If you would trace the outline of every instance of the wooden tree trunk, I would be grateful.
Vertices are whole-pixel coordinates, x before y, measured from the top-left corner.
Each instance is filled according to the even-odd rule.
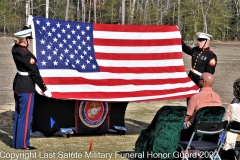
[[[31,0],[31,13],[29,14],[33,15],[33,0]]]
[[[66,8],[65,21],[69,20],[68,19],[68,15],[69,7],[69,0],[65,0],[67,1]]]
[[[181,0],[178,0],[178,26],[181,31],[181,22],[180,15],[181,17],[180,12],[181,14],[180,10]]]
[[[239,5],[239,0],[234,0],[235,10],[235,18],[237,22],[236,23],[236,33],[234,39],[234,40],[238,40],[239,30],[239,22],[238,24],[239,14],[240,14],[239,11],[240,3]]]
[[[89,0],[89,4],[88,15],[88,21],[90,24],[91,16],[91,0]]]
[[[199,0],[201,5],[202,11],[203,20],[204,22],[203,21],[204,25],[203,32],[208,33],[207,22],[207,16],[208,10],[210,6],[211,2],[211,0],[208,1],[208,5],[206,10],[204,14],[204,10],[205,6],[204,8],[202,0]]]
[[[82,22],[85,22],[85,18],[86,14],[85,13],[86,9],[85,4],[85,0],[80,1],[82,2]]]
[[[133,19],[135,8],[136,0],[132,0],[131,6],[130,19],[130,24],[133,24]]]
[[[77,21],[80,21],[80,4],[79,0],[77,0]]]
[[[50,17],[48,16],[49,14],[49,0],[46,0],[46,18]]]
[[[163,8],[162,10],[163,6],[163,2],[164,1],[160,0],[161,1],[160,4],[160,25],[164,24],[163,23],[162,21],[163,19]]]
[[[122,0],[122,25],[125,24],[125,0]]]
[[[3,14],[4,19],[4,23],[3,28],[4,26],[3,30],[4,32],[4,36],[6,36],[6,29],[5,20],[6,20],[5,16],[6,18],[5,13],[5,7],[4,9],[4,16]]]
[[[97,20],[96,19],[96,10],[97,0],[94,0],[94,22],[95,24]]]
[[[173,4],[173,15],[172,16],[173,24],[175,24],[175,20],[174,22],[175,18],[175,1]]]
[[[156,22],[158,26],[159,24],[159,8],[160,4],[159,0],[157,0],[157,2],[156,9],[157,7],[156,12]]]
[[[30,1],[28,0],[26,0],[26,15],[25,19],[26,17],[26,23],[28,18],[28,17],[30,13]]]
[[[149,0],[145,0],[144,11],[144,16],[143,14],[144,19],[143,20],[143,24],[147,24],[148,12],[148,8]]]

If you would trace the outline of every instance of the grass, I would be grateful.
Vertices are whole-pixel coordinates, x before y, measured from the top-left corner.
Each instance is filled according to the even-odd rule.
[[[124,157],[124,153],[133,154],[135,146],[135,143],[142,129],[146,128],[152,120],[159,108],[164,105],[164,101],[159,102],[148,102],[130,103],[126,110],[125,117],[125,125],[127,130],[125,135],[114,134],[90,135],[73,135],[68,138],[60,136],[45,137],[43,136],[32,136],[30,140],[30,144],[35,147],[37,147],[37,150],[25,151],[27,150],[18,150],[11,148],[12,134],[12,126],[0,128],[0,134],[1,138],[0,145],[0,159],[11,159],[11,155],[15,159],[21,160],[22,159],[31,159],[29,160],[37,159],[62,160],[89,159],[93,160],[98,159],[108,159],[121,160],[132,159]],[[91,157],[88,152],[90,145],[91,140],[93,148]]]

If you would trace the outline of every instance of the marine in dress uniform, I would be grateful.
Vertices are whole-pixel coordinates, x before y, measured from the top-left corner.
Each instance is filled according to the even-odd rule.
[[[188,46],[182,41],[182,48],[183,52],[193,57],[192,58],[191,63],[192,67],[188,75],[197,86],[199,83],[199,79],[203,72],[207,72],[213,74],[214,74],[217,63],[217,56],[211,51],[209,46],[211,35],[206,33],[199,32],[197,33],[198,39],[198,46],[191,48]]]
[[[32,38],[31,35],[32,29],[23,28],[26,29],[14,34],[15,38],[15,44],[12,48],[12,54],[17,70],[14,80],[13,85],[14,96],[15,102],[15,114],[12,147],[18,149],[27,149],[29,150],[37,148],[30,146],[30,127],[32,116],[34,104],[35,83],[37,84],[47,98],[52,96],[51,92],[47,88],[43,81],[42,77],[40,75],[39,70],[37,64],[37,60],[35,56],[28,50],[29,42],[30,44]]]

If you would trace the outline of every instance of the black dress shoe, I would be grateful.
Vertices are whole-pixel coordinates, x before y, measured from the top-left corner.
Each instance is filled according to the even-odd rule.
[[[27,148],[22,148],[25,150],[33,150],[38,149],[32,146],[28,146]]]

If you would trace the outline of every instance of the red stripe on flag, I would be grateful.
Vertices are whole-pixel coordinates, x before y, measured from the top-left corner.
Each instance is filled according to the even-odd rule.
[[[97,31],[106,31],[123,32],[149,32],[168,32],[179,31],[177,27],[175,26],[145,26],[127,25],[123,25],[107,24],[94,24],[94,30]]]
[[[118,53],[112,54],[106,53],[102,53],[96,52],[98,53],[95,53],[97,59],[101,59],[116,60],[159,60],[176,59],[182,59],[182,52],[168,53],[157,53],[139,54],[133,54],[135,53],[127,54]]]

